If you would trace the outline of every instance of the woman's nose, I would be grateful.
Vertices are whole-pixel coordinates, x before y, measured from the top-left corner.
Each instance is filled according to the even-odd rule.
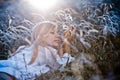
[[[54,34],[57,36],[54,37],[61,39],[62,41],[62,35],[61,35],[58,33]]]
[[[60,34],[56,33],[56,38],[61,39],[59,40],[63,41],[62,36]]]
[[[59,37],[61,36],[57,33],[55,33],[56,38],[57,37]]]

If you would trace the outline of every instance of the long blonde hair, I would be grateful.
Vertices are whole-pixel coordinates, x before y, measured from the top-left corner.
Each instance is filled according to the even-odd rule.
[[[44,41],[44,36],[49,34],[50,31],[56,29],[57,27],[57,25],[53,22],[48,21],[45,21],[41,22],[35,25],[32,30],[31,38],[31,42],[33,45],[33,55],[29,63],[30,64],[32,64],[35,60],[38,54],[38,47],[39,45],[44,47],[45,45],[46,47],[46,43]]]

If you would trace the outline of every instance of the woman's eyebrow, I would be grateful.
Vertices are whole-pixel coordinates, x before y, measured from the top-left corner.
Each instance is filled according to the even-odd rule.
[[[55,30],[51,30],[50,32],[57,32]]]

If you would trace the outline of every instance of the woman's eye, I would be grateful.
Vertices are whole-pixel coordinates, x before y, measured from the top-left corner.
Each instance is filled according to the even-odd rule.
[[[51,34],[55,34],[55,32],[50,32]]]

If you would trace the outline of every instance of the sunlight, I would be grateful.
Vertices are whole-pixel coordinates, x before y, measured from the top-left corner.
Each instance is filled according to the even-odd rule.
[[[31,6],[39,10],[44,11],[51,9],[54,7],[55,7],[55,6],[58,2],[58,0],[28,0]]]

